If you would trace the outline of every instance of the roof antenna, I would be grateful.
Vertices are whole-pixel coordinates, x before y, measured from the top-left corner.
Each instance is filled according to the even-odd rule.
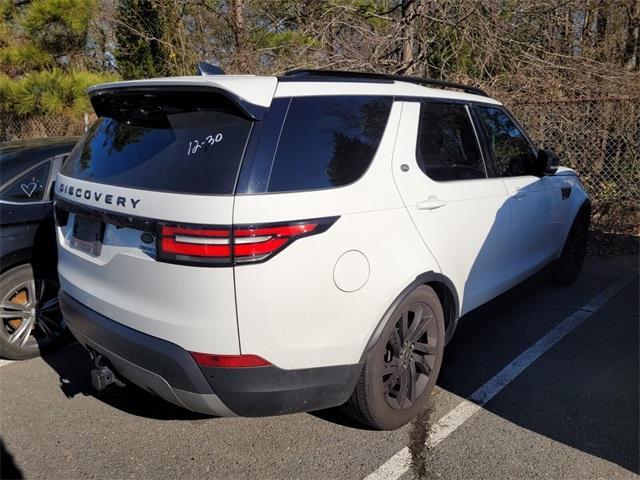
[[[197,62],[197,74],[202,76],[211,75],[221,75],[225,73],[220,67],[206,62]]]

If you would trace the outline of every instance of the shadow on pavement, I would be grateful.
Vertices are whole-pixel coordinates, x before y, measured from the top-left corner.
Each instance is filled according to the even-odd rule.
[[[636,235],[628,234],[613,233],[594,231],[590,231],[588,240],[587,251],[587,255],[633,255],[637,256],[640,252],[640,237]]]
[[[639,473],[640,430],[639,405],[638,286],[637,279],[609,302],[616,313],[606,313],[603,308],[541,357],[484,407],[488,411],[516,425],[573,448],[616,464],[634,473]],[[519,311],[517,298],[527,284],[473,312],[461,321],[461,328],[447,348],[438,384],[442,388],[465,399],[546,332],[536,332],[535,324],[544,324],[551,313],[542,306],[538,309],[525,306]],[[573,312],[556,312],[556,325]],[[505,313],[506,308],[515,314],[511,317]]]
[[[20,480],[24,478],[24,477],[20,469],[18,468],[13,459],[13,455],[8,451],[3,441],[0,437],[0,478],[4,480]]]
[[[79,395],[91,396],[113,407],[133,415],[160,420],[195,420],[216,418],[187,410],[174,405],[130,383],[126,383],[125,387],[110,386],[102,392],[96,391],[92,386],[89,372],[93,367],[88,353],[79,344],[75,343],[66,348],[43,356],[43,360],[58,374],[61,390],[67,398],[71,399]],[[370,430],[370,428],[354,420],[338,407],[308,413],[325,421],[347,427],[362,430]]]
[[[637,280],[609,303],[617,306],[613,315],[603,308],[541,357],[483,408],[488,411],[518,426],[583,452],[616,464],[632,472],[638,472],[639,431],[638,308],[638,287]],[[472,393],[581,305],[582,301],[575,305],[569,299],[564,306],[554,307],[544,303],[545,295],[558,289],[539,282],[539,277],[530,280],[465,316],[460,323],[459,330],[447,347],[438,385],[443,389],[463,398],[469,397]],[[103,392],[96,392],[91,385],[89,372],[92,367],[88,354],[77,344],[47,355],[43,358],[59,375],[61,389],[68,398],[84,395],[92,396],[119,410],[138,416],[162,420],[195,420],[211,418],[175,406],[132,385],[121,388],[113,386]],[[310,413],[321,420],[356,429],[367,429],[336,408]],[[578,288],[570,287],[561,295],[572,296]]]
[[[335,407],[327,409],[311,412],[308,413],[315,417],[328,422],[345,427],[360,430],[366,430],[373,431],[372,428],[357,421],[349,416],[339,407]]]
[[[67,398],[72,398],[78,395],[91,396],[113,407],[133,415],[161,420],[190,420],[209,419],[213,417],[186,410],[174,405],[128,382],[123,388],[112,385],[100,393],[92,387],[89,372],[93,367],[88,354],[79,344],[74,344],[61,350],[44,355],[43,359],[59,376],[60,388]]]

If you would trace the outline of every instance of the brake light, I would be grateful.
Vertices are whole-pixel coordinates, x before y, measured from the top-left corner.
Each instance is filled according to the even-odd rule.
[[[324,232],[336,221],[338,217],[327,218],[268,225],[247,225],[228,227],[160,224],[158,228],[157,259],[168,262],[195,265],[227,266],[235,264],[255,263],[268,259],[299,238]]]
[[[219,229],[206,229],[184,228],[169,226],[163,226],[161,231],[162,245],[162,250],[167,253],[206,257],[228,257],[230,253],[230,245],[229,230]]]
[[[230,264],[231,248],[231,229],[227,227],[187,227],[171,225],[159,225],[157,252],[158,259],[175,263],[225,265]]]
[[[243,227],[236,227],[234,230],[234,244],[233,248],[235,261],[239,263],[243,263],[261,260],[270,255],[272,255],[296,239],[304,236],[311,235],[319,226],[319,222],[305,222],[301,223],[281,226],[265,227],[260,226],[247,228]]]
[[[189,352],[199,366],[226,368],[243,368],[267,366],[271,365],[271,363],[259,356],[250,354],[238,355],[221,355],[193,352]]]

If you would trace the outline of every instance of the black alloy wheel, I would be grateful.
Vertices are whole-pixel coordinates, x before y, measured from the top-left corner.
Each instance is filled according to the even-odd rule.
[[[387,339],[384,355],[384,366],[382,370],[382,376],[385,400],[392,409],[403,410],[412,406],[415,400],[423,394],[433,371],[436,359],[438,330],[434,313],[426,303],[415,303],[409,307],[398,316],[394,328]]]
[[[409,293],[403,295],[385,316],[384,325],[375,343],[365,352],[363,368],[352,395],[342,407],[347,414],[359,422],[372,428],[382,430],[393,430],[411,421],[424,407],[436,383],[444,355],[445,335],[444,313],[439,297],[430,285],[418,285]]]

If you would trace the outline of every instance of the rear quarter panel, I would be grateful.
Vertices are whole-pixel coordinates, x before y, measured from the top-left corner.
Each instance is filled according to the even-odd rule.
[[[280,368],[292,369],[351,364],[359,362],[368,340],[388,307],[402,290],[422,272],[438,268],[420,239],[393,182],[391,161],[402,106],[394,104],[379,148],[369,169],[359,181],[345,187],[309,192],[237,196],[234,211],[234,224],[310,219],[339,215],[339,219],[326,232],[297,240],[272,258],[261,264],[236,266],[235,279],[241,351],[262,356]],[[354,250],[361,252],[367,258],[368,278],[363,287],[350,293],[339,289],[334,280],[334,271],[339,258],[345,253]]]

